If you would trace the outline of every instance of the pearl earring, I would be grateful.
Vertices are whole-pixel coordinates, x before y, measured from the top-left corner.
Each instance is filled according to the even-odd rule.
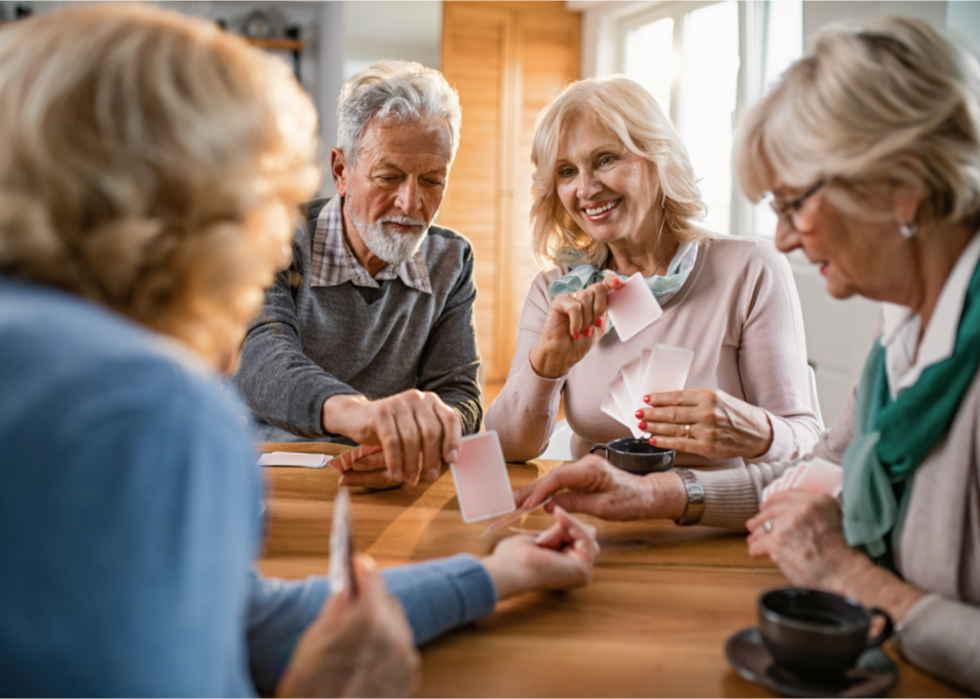
[[[917,224],[914,220],[907,224],[900,224],[900,233],[905,239],[909,239],[913,237],[917,234],[918,230]]]

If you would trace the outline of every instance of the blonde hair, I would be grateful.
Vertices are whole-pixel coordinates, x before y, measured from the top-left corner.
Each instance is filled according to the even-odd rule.
[[[608,246],[591,238],[575,224],[558,197],[555,168],[562,131],[577,118],[591,118],[611,130],[628,151],[652,164],[658,174],[664,210],[664,231],[680,242],[687,242],[711,235],[693,222],[704,217],[705,211],[687,153],[674,128],[649,92],[635,82],[624,77],[615,76],[606,78],[591,78],[572,83],[538,116],[534,134],[531,158],[533,168],[531,189],[533,200],[531,209],[532,246],[534,255],[540,265],[587,263],[602,267],[608,255]]]
[[[220,369],[232,371],[248,320],[262,307],[264,289],[289,259],[292,226],[290,206],[312,194],[319,180],[315,109],[282,62],[264,54],[208,23],[149,7],[109,3],[83,6],[41,15],[0,31],[0,251],[0,273],[72,292],[104,305],[148,327],[178,338]]]
[[[851,214],[867,218],[885,213],[873,205],[874,184],[924,184],[926,191],[916,219],[921,227],[953,222],[980,223],[980,65],[968,51],[958,48],[924,21],[904,18],[885,18],[857,23],[827,26],[817,37],[814,54],[792,65],[773,89],[750,113],[736,143],[737,172],[747,197],[755,201],[771,188],[776,175],[791,187],[806,187],[823,180],[830,184],[828,195]]]

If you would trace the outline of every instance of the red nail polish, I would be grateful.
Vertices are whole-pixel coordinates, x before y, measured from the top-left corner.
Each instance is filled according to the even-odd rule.
[[[639,429],[645,431],[647,428],[647,424],[645,421],[641,421],[638,425]]]
[[[604,323],[604,319],[600,318],[596,320],[595,325],[595,326],[599,328],[603,327]]]
[[[647,403],[651,402],[650,401],[650,396],[648,395],[644,395],[643,397],[643,401]]]
[[[583,332],[583,334],[587,337],[591,336],[592,332],[592,328],[588,326]]]
[[[577,332],[573,334],[575,339],[579,339],[580,337],[580,333]]]
[[[651,446],[656,446],[657,442],[656,438],[652,438],[649,440],[649,444],[653,445]]]
[[[643,412],[642,410],[638,410],[635,412],[635,416],[638,418],[642,418],[643,416]]]

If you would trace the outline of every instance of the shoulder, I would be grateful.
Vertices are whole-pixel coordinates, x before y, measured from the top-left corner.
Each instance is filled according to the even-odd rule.
[[[299,205],[300,213],[306,218],[307,222],[315,222],[321,211],[332,199],[329,197],[310,200]]]
[[[704,265],[710,269],[713,277],[731,277],[745,282],[773,276],[787,280],[791,280],[791,270],[786,256],[779,252],[772,241],[756,237],[721,236],[701,241],[700,246],[705,259]]]
[[[244,412],[234,395],[224,389],[216,373],[180,344],[86,300],[53,290],[25,286],[19,290],[19,313],[0,313],[0,334],[5,339],[0,350],[0,375],[6,385],[19,385],[37,403],[32,408],[43,412],[57,405],[63,431],[84,430],[83,426],[138,413],[154,417],[168,415],[168,420],[190,424],[200,420],[226,423],[232,430],[238,423],[239,411]]]
[[[448,251],[464,256],[472,256],[472,244],[464,235],[453,229],[433,225],[428,229],[426,253],[443,254]]]

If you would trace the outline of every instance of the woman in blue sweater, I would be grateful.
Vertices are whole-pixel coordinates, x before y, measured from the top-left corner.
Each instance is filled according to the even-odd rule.
[[[247,321],[262,306],[262,290],[288,261],[291,204],[312,194],[318,182],[315,110],[284,65],[209,24],[154,9],[106,4],[44,14],[0,32],[0,320],[0,664],[1,691],[14,695],[247,695],[255,692],[303,695],[408,695],[419,678],[416,645],[491,612],[498,598],[528,589],[566,588],[587,583],[597,549],[590,530],[560,513],[549,549],[520,536],[506,540],[484,560],[462,556],[376,573],[356,564],[362,594],[355,600],[330,599],[326,579],[287,582],[263,578],[252,571],[261,536],[257,508],[263,487],[237,399],[221,387],[220,374],[233,371]]]

